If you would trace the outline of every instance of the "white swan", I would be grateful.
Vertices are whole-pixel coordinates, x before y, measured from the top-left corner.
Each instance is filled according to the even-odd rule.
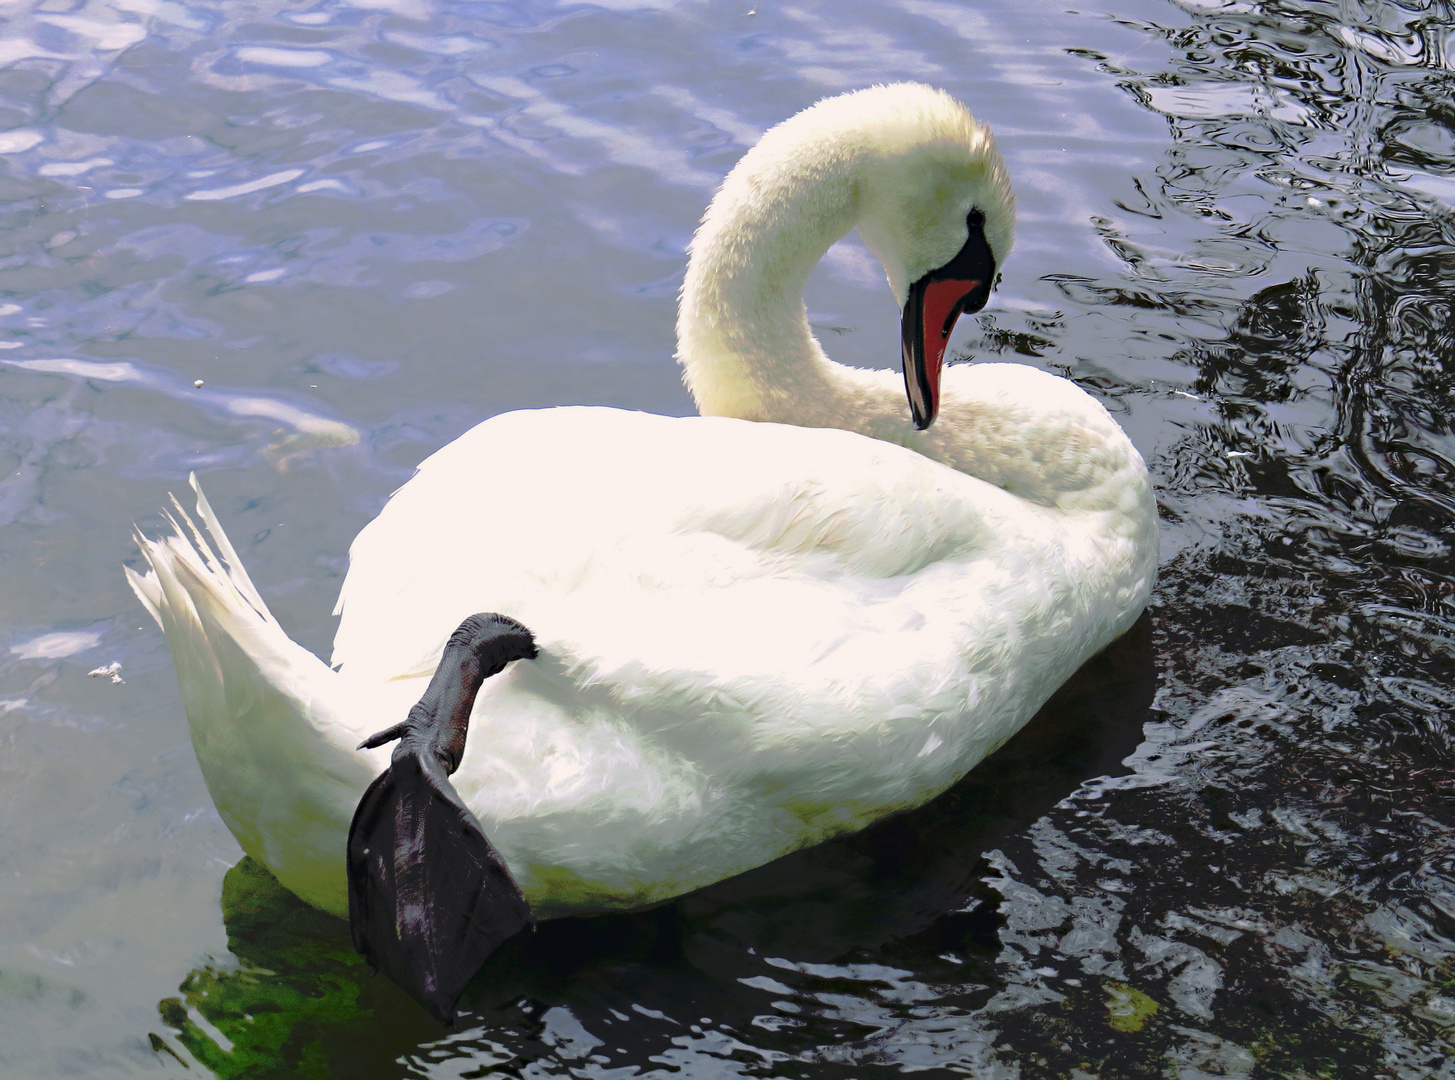
[[[310,904],[345,914],[344,840],[359,796],[389,761],[388,750],[356,751],[359,740],[405,716],[459,620],[482,608],[515,617],[532,629],[540,655],[484,682],[456,784],[539,917],[631,908],[675,896],[932,798],[1011,736],[1080,664],[1133,625],[1154,582],[1157,536],[1154,500],[1143,460],[1104,408],[1070,382],[1018,364],[959,365],[938,373],[948,329],[960,307],[979,308],[1011,243],[1014,202],[990,134],[947,94],[906,83],[827,99],[770,130],[728,176],[694,239],[678,320],[679,358],[703,417],[673,418],[601,408],[570,407],[496,415],[429,458],[352,545],[332,669],[287,638],[254,588],[198,489],[198,512],[218,555],[189,522],[157,542],[138,538],[152,571],[129,579],[169,640],[199,762],[219,812],[243,848]],[[909,388],[917,429],[898,373],[847,368],[828,361],[810,331],[799,292],[826,249],[855,225],[880,258],[904,315]]]

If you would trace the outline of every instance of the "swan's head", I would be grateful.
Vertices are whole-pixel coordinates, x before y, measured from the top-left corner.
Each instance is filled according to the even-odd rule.
[[[960,313],[980,311],[987,301],[998,271],[1012,244],[1015,208],[1007,171],[990,133],[963,105],[944,92],[916,84],[900,84],[864,90],[822,103],[859,113],[865,142],[859,176],[860,233],[881,261],[902,313],[902,349],[906,386],[916,427],[926,429],[937,414],[940,370],[951,331]]]
[[[694,240],[679,317],[679,352],[690,388],[704,413],[794,421],[775,399],[803,389],[782,370],[791,366],[811,368],[814,358],[800,304],[791,312],[785,298],[795,299],[809,271],[831,244],[855,226],[880,260],[901,309],[905,382],[916,427],[928,428],[938,411],[939,376],[949,336],[959,313],[982,308],[1013,240],[1014,201],[1004,163],[988,130],[949,94],[920,84],[903,83],[866,89],[826,99],[775,126],[740,160],[713,201]],[[776,319],[800,324],[805,348],[799,352]]]

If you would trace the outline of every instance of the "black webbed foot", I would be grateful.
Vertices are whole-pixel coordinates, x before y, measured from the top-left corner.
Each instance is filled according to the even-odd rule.
[[[494,613],[470,616],[452,635],[426,692],[404,721],[364,741],[362,749],[398,740],[389,769],[372,783],[358,805],[349,831],[347,859],[351,929],[354,947],[443,1023],[453,1024],[455,1004],[472,975],[503,942],[536,923],[523,896],[478,822],[448,780],[463,756],[470,712],[481,684],[512,661],[537,656],[532,634],[516,621]]]

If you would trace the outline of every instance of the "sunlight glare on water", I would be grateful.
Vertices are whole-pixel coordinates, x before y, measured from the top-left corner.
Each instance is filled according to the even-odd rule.
[[[1455,13],[1447,3],[1118,0],[1079,7],[914,0],[809,4],[392,0],[191,5],[175,0],[49,0],[8,5],[0,50],[0,772],[0,1068],[7,1076],[440,1077],[862,1077],[910,1070],[981,1077],[1455,1077],[1455,772],[1452,765],[1455,497]],[[1104,400],[1150,461],[1163,514],[1163,572],[1149,618],[994,758],[929,806],[642,914],[558,921],[492,960],[467,993],[461,1030],[445,1034],[352,953],[344,924],[304,907],[241,853],[214,811],[193,756],[165,643],[123,584],[131,537],[196,470],[270,606],[295,639],[326,656],[349,541],[423,457],[485,417],[511,409],[587,402],[676,414],[692,411],[672,359],[674,304],[692,231],[717,182],[766,128],[828,93],[904,78],[945,87],[993,125],[1015,180],[1021,225],[1000,289],[952,343],[960,360],[1012,359],[1066,375]],[[872,256],[852,237],[832,249],[805,299],[830,354],[865,367],[898,363],[897,314]]]

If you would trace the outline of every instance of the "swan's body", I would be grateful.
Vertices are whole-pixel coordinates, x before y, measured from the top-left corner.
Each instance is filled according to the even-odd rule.
[[[891,86],[827,101],[771,131],[729,177],[695,241],[679,321],[680,360],[705,417],[671,418],[592,407],[497,415],[430,457],[353,544],[332,670],[289,640],[267,613],[203,500],[198,507],[223,559],[179,533],[142,547],[155,572],[132,580],[170,640],[199,760],[219,811],[244,848],[305,900],[336,913],[346,910],[342,851],[354,806],[389,754],[353,747],[409,710],[456,623],[477,610],[499,611],[529,625],[541,654],[485,682],[476,703],[468,747],[454,779],[539,917],[628,908],[663,900],[932,798],[1013,734],[1079,665],[1130,627],[1146,602],[1155,570],[1156,513],[1143,460],[1101,406],[1069,382],[1019,365],[989,364],[947,370],[938,425],[922,432],[911,427],[898,374],[845,369],[827,360],[809,333],[798,291],[814,261],[855,223],[884,260],[898,298],[967,242],[966,209],[983,209],[989,248],[1005,255],[1012,212],[1003,170],[987,135],[953,99],[922,87]]]

